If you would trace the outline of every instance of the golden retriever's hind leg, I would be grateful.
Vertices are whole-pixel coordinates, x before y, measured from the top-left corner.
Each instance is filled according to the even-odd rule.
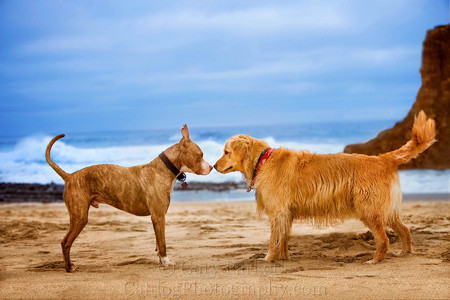
[[[376,251],[373,259],[366,263],[376,263],[384,260],[389,246],[389,240],[386,234],[383,219],[381,216],[376,216],[367,221],[367,225],[374,235],[375,239],[376,247]]]
[[[402,256],[407,255],[407,254],[412,252],[412,237],[409,228],[405,225],[404,225],[399,216],[397,216],[392,219],[390,226],[400,238],[402,243],[402,250],[400,254],[398,255]]]

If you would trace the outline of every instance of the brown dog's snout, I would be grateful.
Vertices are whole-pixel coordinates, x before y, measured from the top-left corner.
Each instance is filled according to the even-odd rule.
[[[218,170],[217,169],[217,164],[218,163],[214,164],[214,167],[213,165],[214,169]]]
[[[211,171],[213,168],[209,163],[204,160],[203,160],[201,164],[201,168],[199,172],[198,170],[196,173],[198,175],[208,175]]]

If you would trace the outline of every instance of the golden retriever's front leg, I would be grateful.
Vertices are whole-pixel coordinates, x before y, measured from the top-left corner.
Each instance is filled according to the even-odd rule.
[[[264,259],[265,261],[270,262],[275,261],[278,257],[278,250],[276,244],[277,246],[277,240],[279,240],[279,235],[278,231],[276,227],[276,221],[275,223],[273,219],[270,220],[271,228],[271,233],[268,252]]]
[[[282,237],[280,245],[280,259],[283,260],[288,260],[289,258],[289,252],[288,247],[289,235],[286,235]]]
[[[269,250],[265,258],[266,262],[271,262],[278,259],[289,259],[288,248],[288,243],[290,235],[292,224],[292,218],[289,213],[281,213],[275,217],[270,217],[271,231],[271,235],[269,245]]]
[[[373,259],[366,262],[370,264],[379,262],[385,259],[386,253],[388,249],[389,245],[389,240],[386,234],[382,216],[374,216],[371,220],[367,222],[369,228],[372,232],[374,236],[376,245],[376,251]]]

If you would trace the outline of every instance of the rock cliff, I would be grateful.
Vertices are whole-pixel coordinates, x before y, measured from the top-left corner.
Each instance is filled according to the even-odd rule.
[[[393,128],[380,132],[377,137],[365,143],[349,145],[345,147],[344,153],[360,153],[370,155],[375,155],[391,151],[400,147],[410,139],[411,135],[411,130],[415,115],[422,109],[430,117],[434,119],[436,123],[437,137],[436,135],[437,142],[418,157],[407,164],[400,166],[401,169],[443,169],[450,168],[450,50],[450,25],[436,27],[428,31],[423,45],[421,73],[422,86],[419,91],[415,102],[405,118],[401,121],[395,124]]]

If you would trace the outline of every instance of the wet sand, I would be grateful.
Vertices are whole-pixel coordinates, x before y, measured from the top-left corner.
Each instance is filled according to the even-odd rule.
[[[396,235],[389,231],[390,247],[386,261],[373,265],[364,264],[374,255],[374,239],[361,222],[352,220],[324,229],[314,228],[307,224],[294,223],[290,245],[290,260],[267,263],[262,260],[268,248],[269,226],[266,218],[258,219],[253,202],[213,203],[171,203],[166,219],[166,237],[169,257],[177,264],[173,267],[161,268],[155,253],[155,240],[150,217],[137,217],[104,205],[90,210],[89,223],[72,246],[72,259],[79,269],[76,273],[66,273],[63,266],[60,242],[68,227],[69,218],[64,203],[0,204],[0,296],[4,299],[62,299],[141,298],[192,299],[231,299],[280,298],[287,299],[310,298],[335,298],[350,299],[359,298],[422,299],[450,297],[450,216],[450,202],[430,201],[407,201],[402,204],[404,222],[410,227],[413,237],[413,254],[403,257],[394,256],[402,247]]]

